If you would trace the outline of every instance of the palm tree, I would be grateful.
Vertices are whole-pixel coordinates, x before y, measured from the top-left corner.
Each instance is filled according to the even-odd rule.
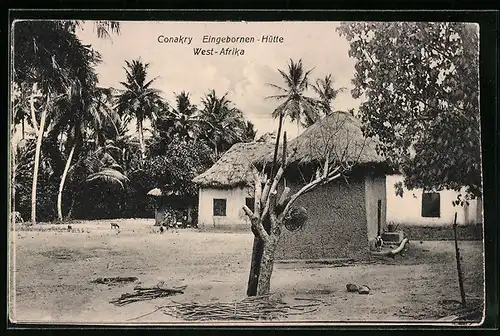
[[[119,163],[119,158],[121,154],[121,149],[117,147],[112,140],[106,140],[104,144],[94,149],[94,142],[87,142],[87,150],[85,154],[81,156],[68,172],[73,186],[72,201],[68,214],[70,218],[76,197],[76,195],[84,186],[98,182],[106,184],[116,185],[123,189],[126,184],[130,182],[123,167]]]
[[[147,71],[150,64],[137,60],[130,62],[126,61],[127,67],[124,67],[126,74],[126,81],[121,83],[125,88],[118,98],[117,110],[120,115],[127,114],[132,115],[136,120],[137,129],[139,138],[142,160],[145,160],[145,149],[143,123],[144,120],[153,117],[155,112],[158,108],[159,103],[161,102],[160,91],[151,87],[156,79],[156,77],[146,82]]]
[[[85,64],[89,58],[98,58],[98,54],[87,46],[83,46],[75,34],[76,21],[19,21],[14,24],[13,65],[12,69],[14,82],[30,91],[29,103],[31,112],[31,122],[36,134],[37,138],[33,176],[32,195],[32,210],[31,217],[32,225],[36,224],[36,193],[38,172],[42,142],[44,137],[46,121],[50,122],[54,117],[53,108],[62,96],[66,94],[76,78],[78,70],[86,69]],[[110,28],[115,31],[119,30],[119,24],[115,23]],[[101,24],[101,32],[106,26],[103,20]]]
[[[95,31],[98,37],[101,38],[111,38],[111,36],[110,32],[118,34],[120,34],[120,23],[116,21],[102,20],[97,20],[99,21],[94,21],[94,25]]]
[[[273,163],[271,167],[270,178],[272,180],[274,176],[282,127],[285,117],[288,116],[292,121],[296,121],[298,130],[300,124],[307,127],[315,122],[319,117],[316,107],[318,102],[314,99],[305,95],[309,84],[309,76],[313,69],[305,71],[301,59],[295,63],[291,58],[288,67],[288,72],[278,69],[278,70],[286,85],[285,87],[274,84],[267,84],[278,90],[279,94],[266,97],[266,99],[275,99],[282,103],[273,111],[272,116],[275,118],[279,117],[279,121],[277,135],[275,145]],[[254,239],[254,248],[252,256],[252,265],[260,265],[260,260],[262,258],[263,242],[256,236]],[[257,288],[257,280],[260,266],[257,266],[254,270],[253,266],[250,273],[248,289],[247,293],[255,295]]]
[[[242,112],[231,104],[233,103],[227,97],[227,93],[219,99],[213,89],[202,99],[203,108],[200,112],[200,121],[202,129],[202,138],[211,146],[214,151],[216,159],[223,152],[227,150],[234,144],[243,140],[243,131],[246,125]]]
[[[197,136],[199,122],[197,114],[197,107],[191,103],[189,93],[182,91],[181,93],[176,95],[176,106],[170,108],[166,107],[164,110],[164,114],[160,116],[157,125],[157,129],[166,133],[165,135],[169,138],[178,138],[184,141],[194,140]]]
[[[309,76],[313,69],[304,72],[304,69],[301,58],[297,63],[290,59],[288,66],[288,72],[278,69],[278,71],[285,81],[286,87],[282,87],[275,84],[267,84],[280,91],[279,94],[266,97],[266,99],[275,99],[282,103],[272,112],[272,117],[279,118],[277,137],[275,147],[275,158],[277,155],[283,122],[286,116],[290,117],[291,121],[297,121],[297,127],[300,123],[305,126],[312,124],[319,118],[316,106],[318,101],[305,95],[309,84]],[[274,171],[274,167],[275,163],[273,163],[271,174],[272,175]]]
[[[330,74],[321,79],[317,79],[316,83],[311,85],[318,97],[318,106],[322,112],[323,116],[327,116],[331,114],[332,110],[331,105],[332,101],[336,99],[339,93],[343,92],[347,89],[345,87],[341,87],[337,89],[334,89],[333,84],[333,80],[331,74]]]
[[[88,83],[72,94],[67,102],[69,106],[66,110],[73,114],[70,120],[68,134],[72,133],[72,138],[68,137],[66,144],[70,149],[63,172],[61,177],[57,201],[58,219],[63,221],[62,202],[62,196],[67,175],[76,149],[80,147],[84,140],[86,131],[93,135],[95,147],[99,146],[103,141],[103,137],[101,133],[102,127],[106,119],[113,121],[113,111],[109,109],[106,103],[106,99],[110,99],[109,92],[107,89],[97,88],[94,83]],[[88,80],[97,80],[91,76]],[[88,90],[89,85],[94,90]],[[92,71],[88,73],[92,76]]]
[[[30,110],[28,92],[29,94],[29,88],[27,88],[26,84],[21,84],[21,86],[14,82],[12,90],[13,91],[11,115],[11,135],[13,136],[16,130],[17,125],[21,124],[21,139],[25,139],[26,130],[25,129],[26,120],[27,118],[29,123]]]
[[[252,122],[248,121],[246,121],[246,122],[243,134],[243,141],[246,142],[250,142],[254,140],[255,140],[256,133],[255,126]]]
[[[312,123],[318,119],[318,114],[316,108],[316,100],[305,95],[309,84],[309,76],[313,69],[305,71],[301,59],[297,62],[290,60],[288,67],[288,72],[278,69],[278,71],[285,81],[286,87],[282,87],[278,85],[268,83],[269,86],[279,90],[279,94],[266,97],[266,99],[274,99],[282,102],[271,115],[275,118],[280,117],[280,121],[287,116],[292,120],[305,126]]]
[[[102,129],[104,138],[113,142],[114,146],[120,150],[120,155],[116,157],[119,164],[123,167],[125,172],[129,172],[139,167],[140,151],[140,143],[130,134],[128,134],[128,127],[133,117],[127,114],[120,116],[112,113],[113,119],[105,119]]]

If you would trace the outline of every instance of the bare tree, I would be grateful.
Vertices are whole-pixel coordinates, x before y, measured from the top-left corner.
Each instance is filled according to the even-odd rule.
[[[254,171],[255,187],[255,197],[254,212],[244,204],[243,209],[250,220],[252,231],[263,243],[263,251],[258,270],[257,296],[269,294],[271,277],[273,269],[275,252],[284,226],[293,219],[293,212],[294,204],[298,198],[321,186],[343,177],[359,162],[365,148],[366,141],[360,134],[360,129],[352,129],[352,123],[345,123],[352,118],[343,113],[334,113],[336,114],[322,120],[304,132],[300,137],[293,140],[290,145],[290,153],[287,152],[286,132],[285,131],[281,153],[274,152],[273,162],[280,162],[276,174],[266,174],[264,167],[260,173],[256,167]],[[292,194],[290,187],[279,188],[290,165],[299,162],[307,162],[310,173],[299,173],[302,177],[302,187]],[[270,225],[266,230],[266,220]],[[269,155],[264,161],[270,160]]]

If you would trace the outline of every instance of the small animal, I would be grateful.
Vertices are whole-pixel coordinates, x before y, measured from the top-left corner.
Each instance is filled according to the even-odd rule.
[[[111,229],[115,229],[119,230],[120,228],[118,224],[116,223],[111,223]]]

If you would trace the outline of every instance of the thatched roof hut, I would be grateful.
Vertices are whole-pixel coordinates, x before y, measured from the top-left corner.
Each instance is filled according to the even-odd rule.
[[[254,168],[253,163],[274,147],[273,141],[268,140],[266,141],[256,141],[248,143],[238,143],[234,145],[208,170],[194,178],[193,182],[203,187],[227,189],[238,187],[252,186],[254,182]]]
[[[330,159],[346,162],[357,162],[360,164],[375,164],[384,163],[384,158],[378,154],[376,150],[377,140],[373,138],[365,138],[362,132],[360,120],[349,113],[341,111],[337,111],[315,123],[294,139],[289,141],[287,145],[287,151],[288,155],[293,154],[289,163],[293,165],[307,165],[313,163],[323,162],[328,155]],[[275,151],[271,150],[255,161],[260,166],[272,163],[274,152]],[[282,146],[280,145],[278,158],[281,163],[282,151]]]

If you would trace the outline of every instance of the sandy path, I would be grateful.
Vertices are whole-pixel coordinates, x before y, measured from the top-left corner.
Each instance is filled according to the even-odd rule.
[[[15,280],[15,291],[11,293],[15,321],[121,323],[154,310],[156,306],[174,301],[183,302],[231,301],[245,298],[253,235],[242,233],[216,233],[181,230],[177,233],[160,234],[151,232],[151,222],[143,220],[119,221],[122,230],[120,235],[109,229],[109,221],[95,221],[72,225],[84,233],[23,231],[11,233],[14,261],[11,274]],[[292,316],[287,320],[328,321],[381,321],[427,319],[446,314],[439,302],[446,299],[459,299],[452,242],[416,242],[411,253],[402,260],[383,264],[358,265],[346,267],[332,267],[310,264],[276,264],[272,282],[272,291],[281,295],[286,302],[294,303],[294,297],[320,298],[324,303],[312,314]],[[117,307],[109,303],[111,299],[133,290],[134,284],[112,287],[91,283],[96,277],[135,276],[145,284],[154,284],[161,280],[174,285],[187,285],[186,293],[179,295]],[[462,242],[467,293],[472,297],[482,297],[481,246],[479,242]],[[350,283],[367,284],[371,289],[370,296],[345,292],[345,284]],[[135,322],[169,322],[177,320],[158,311]]]

